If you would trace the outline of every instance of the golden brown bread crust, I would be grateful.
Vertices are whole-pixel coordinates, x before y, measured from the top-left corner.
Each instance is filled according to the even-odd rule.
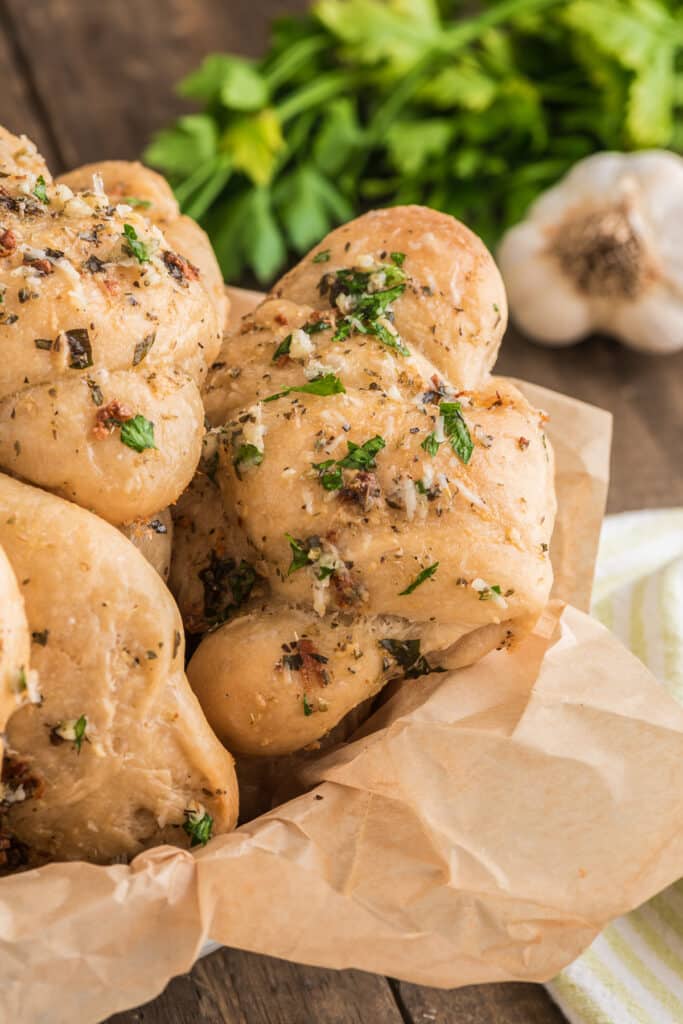
[[[123,525],[120,530],[140,552],[158,573],[165,582],[169,579],[173,541],[173,519],[170,509],[165,509],[148,519],[139,519]]]
[[[161,175],[138,162],[109,160],[84,165],[60,176],[56,182],[65,184],[75,191],[83,191],[92,187],[93,175],[100,175],[106,194],[116,203],[130,199],[142,203],[145,215],[161,228],[172,247],[194,263],[201,271],[201,280],[216,310],[217,320],[221,328],[225,323],[229,308],[221,272],[207,235],[197,223],[188,217],[181,215],[174,195],[167,181]],[[215,358],[220,342],[218,336],[215,346],[207,351],[206,356],[209,362]]]
[[[389,263],[392,251],[405,254],[405,266],[410,269],[410,283],[395,310],[395,325],[408,348],[414,348],[431,361],[438,372],[457,387],[466,389],[475,386],[493,366],[507,322],[507,303],[503,282],[490,254],[481,240],[455,218],[422,206],[403,206],[369,212],[332,232],[276,284],[269,295],[325,309],[330,303],[321,303],[319,283],[323,273],[357,265],[358,259],[370,253],[379,262]],[[315,263],[315,256],[321,252],[330,254],[324,263]]]
[[[77,501],[116,524],[158,511],[177,498],[191,478],[199,456],[203,418],[198,388],[215,353],[223,325],[223,299],[216,292],[215,259],[204,286],[201,272],[145,213],[145,208],[112,203],[92,174],[86,191],[75,193],[64,183],[54,184],[44,163],[29,142],[0,132],[0,289],[4,297],[0,313],[0,341],[4,355],[0,369],[0,468]],[[98,410],[115,402],[154,423],[156,446],[140,451],[121,443],[118,426],[110,420],[110,430],[97,430]],[[155,176],[155,191],[164,198],[163,213],[169,229],[198,249],[200,263],[212,265],[199,231],[180,223],[174,201]]]
[[[0,479],[0,540],[21,583],[29,626],[33,634],[32,665],[38,672],[42,703],[23,706],[11,716],[7,729],[8,762],[17,785],[23,786],[24,797],[4,806],[3,827],[31,863],[46,859],[86,859],[98,862],[125,857],[162,842],[190,845],[183,827],[186,811],[203,809],[212,817],[214,835],[233,828],[237,815],[237,787],[232,758],[214,737],[184,676],[182,626],[175,604],[155,571],[120,533],[97,517],[61,499],[2,475]],[[87,727],[79,745],[75,725],[83,716]]]
[[[107,160],[94,162],[82,165],[59,176],[56,181],[66,185],[76,192],[82,192],[92,188],[94,174],[100,176],[106,193],[114,203],[122,203],[129,199],[144,204],[143,208],[150,220],[165,227],[179,216],[179,208],[171,187],[163,176],[136,161]]]
[[[221,490],[224,509],[239,525],[226,535],[268,583],[271,598],[246,604],[246,613],[204,638],[187,671],[215,730],[238,753],[252,756],[285,755],[315,741],[401,670],[410,674],[471,663],[529,630],[545,604],[553,581],[548,549],[555,516],[552,451],[543,431],[543,418],[509,381],[489,376],[507,316],[500,276],[482,243],[450,216],[410,206],[371,213],[332,233],[292,270],[225,341],[207,380],[204,397],[217,455],[212,473]],[[447,438],[447,409],[458,409],[472,446],[467,455]],[[341,465],[354,448],[376,438],[381,442],[369,466]],[[330,393],[305,393],[297,390],[325,377],[342,383]],[[377,303],[376,294],[393,291],[387,309],[364,320],[362,309]],[[191,559],[180,557],[174,573],[188,591],[193,571]],[[316,653],[328,678],[311,689]],[[341,652],[336,640],[346,629],[358,637]],[[194,566],[201,562],[202,538],[195,535]],[[298,646],[312,644],[302,665]],[[325,485],[325,468],[338,477]]]
[[[236,759],[236,770],[239,784],[240,802],[240,824],[245,823],[269,811],[275,807],[299,795],[309,787],[300,780],[300,774],[312,760],[353,739],[353,735],[369,717],[375,706],[375,701],[369,699],[357,705],[331,730],[321,739],[294,753],[281,756],[243,756]]]
[[[338,617],[315,618],[308,610],[299,610],[287,604],[272,601],[266,606],[257,605],[251,613],[240,616],[203,639],[188,666],[188,678],[219,738],[239,755],[278,756],[302,749],[329,731],[362,701],[372,697],[383,686],[383,650],[378,641],[391,633],[387,623],[357,616],[348,625]]]
[[[324,397],[303,395],[262,406],[266,454],[260,467],[245,471],[235,464],[232,430],[239,429],[239,415],[220,436],[218,477],[225,507],[234,508],[251,545],[267,565],[272,593],[301,606],[315,604],[315,579],[309,572],[287,572],[293,554],[286,535],[305,540],[313,534],[329,540],[329,547],[337,549],[367,593],[354,610],[403,616],[419,621],[466,622],[469,628],[496,620],[502,607],[506,618],[537,617],[545,603],[553,575],[547,550],[553,523],[552,466],[538,414],[512,384],[498,377],[470,396],[459,396],[476,445],[469,465],[464,465],[444,443],[433,457],[421,445],[436,428],[439,405],[417,406],[408,393],[395,398],[376,390]],[[333,496],[321,486],[311,465],[346,455],[348,442],[360,444],[377,435],[385,440],[366,494],[350,492]],[[506,602],[482,601],[471,584],[478,577],[501,587]],[[409,595],[400,594],[423,568],[438,562],[440,567],[432,579]],[[327,595],[326,606],[338,604],[333,585]],[[425,494],[416,490],[415,481],[422,481]]]
[[[251,571],[246,579],[239,566],[254,562],[254,555],[243,532],[238,526],[233,515],[228,516],[224,509],[218,485],[200,468],[191,484],[173,508],[174,534],[169,586],[177,602],[187,632],[200,635],[225,620],[231,609],[236,610],[244,602],[233,594],[230,579],[236,584],[242,581],[242,588],[250,583]],[[255,577],[248,593],[256,593],[254,586],[257,582]]]
[[[30,652],[29,634],[23,600],[15,575],[4,551],[0,547],[0,764],[2,763],[3,737],[7,721],[18,705],[28,699],[30,676],[29,656]]]

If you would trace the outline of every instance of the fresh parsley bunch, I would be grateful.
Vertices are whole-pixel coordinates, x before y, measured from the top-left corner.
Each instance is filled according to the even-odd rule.
[[[474,14],[459,0],[316,0],[308,15],[275,22],[269,51],[261,61],[215,53],[179,85],[181,95],[204,104],[203,112],[184,116],[152,140],[144,158],[169,176],[183,209],[207,227],[227,279],[237,281],[251,270],[261,282],[269,282],[293,253],[302,253],[323,237],[332,226],[371,206],[419,202],[450,212],[467,223],[490,243],[524,214],[529,203],[579,159],[598,149],[628,149],[658,146],[683,150],[683,4],[678,0],[489,0]]]

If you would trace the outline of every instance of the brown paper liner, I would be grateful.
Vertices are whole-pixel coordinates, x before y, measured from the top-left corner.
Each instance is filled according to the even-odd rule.
[[[528,638],[510,651],[495,652],[468,669],[413,681],[398,690],[364,727],[361,738],[306,765],[301,773],[309,791],[231,834],[217,838],[195,856],[167,847],[144,853],[129,866],[99,867],[79,863],[55,865],[0,880],[0,1018],[30,1024],[92,1022],[155,997],[174,974],[189,970],[207,937],[231,946],[332,968],[358,967],[419,983],[447,987],[508,979],[547,980],[579,954],[609,919],[629,910],[678,878],[683,867],[683,711],[609,632],[581,612],[555,599]],[[604,412],[525,383],[527,396],[551,414],[548,431],[556,450],[560,511],[551,550],[556,576],[555,595],[580,607],[587,607],[607,483],[610,419]],[[234,295],[234,307],[245,303],[244,293]]]

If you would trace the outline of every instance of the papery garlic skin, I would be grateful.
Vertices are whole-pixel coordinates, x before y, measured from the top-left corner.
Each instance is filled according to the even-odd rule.
[[[653,150],[629,154],[599,153],[582,160],[558,184],[537,198],[524,221],[507,231],[496,254],[507,290],[511,314],[520,327],[534,339],[552,346],[570,345],[596,330],[617,337],[632,348],[650,352],[669,353],[683,348],[683,158],[667,151]]]

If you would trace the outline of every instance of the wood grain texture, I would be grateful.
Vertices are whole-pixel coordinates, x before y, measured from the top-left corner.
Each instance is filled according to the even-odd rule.
[[[263,49],[271,16],[305,9],[308,0],[148,0],[120,0],[115,4],[96,4],[89,0],[0,0],[0,122],[34,137],[56,171],[95,159],[136,157],[152,133],[187,107],[173,92],[174,83],[194,67],[205,53],[227,49],[255,55]],[[157,1000],[139,1009],[112,1017],[108,1024],[411,1024],[561,1024],[563,1018],[540,986],[516,984],[472,987],[452,992],[435,991],[357,972],[335,972],[303,967],[232,950],[221,950],[197,964],[189,975],[174,980]],[[683,504],[683,471],[680,454],[683,437],[683,354],[672,358],[641,356],[600,338],[569,350],[552,350],[536,347],[511,330],[507,337],[497,371],[531,380],[609,409],[615,416],[613,474],[609,510]]]
[[[34,140],[49,161],[59,163],[59,155],[54,144],[53,136],[36,95],[31,76],[30,65],[26,63],[14,36],[7,31],[9,24],[6,14],[4,0],[0,0],[0,23],[6,30],[0,32],[0,123],[17,134],[25,133]]]
[[[564,1024],[565,1018],[539,985],[514,983],[469,986],[456,991],[443,991],[400,983],[398,987],[398,1001],[404,1015],[413,1024]]]
[[[174,93],[174,85],[208,53],[227,49],[252,54],[261,52],[266,42],[269,21],[275,14],[305,9],[306,1],[248,0],[151,0],[147,3],[131,0],[100,4],[87,0],[41,0],[31,3],[20,0],[0,0],[6,6],[9,28],[32,71],[36,93],[60,142],[58,171],[98,159],[137,157],[153,131],[167,124],[176,114],[191,109]]]
[[[356,971],[335,971],[304,967],[274,959],[231,950],[221,950],[198,963],[191,974],[175,979],[157,1000],[137,1010],[112,1017],[107,1024],[257,1024],[381,1024],[403,1024],[403,1019],[385,978]]]
[[[552,349],[532,344],[511,328],[504,341],[496,371],[529,380],[609,410],[614,416],[611,480],[607,511],[616,512],[639,508],[669,507],[683,503],[683,351],[673,356],[657,356],[631,351],[613,340],[592,338],[579,345],[564,349]]]

